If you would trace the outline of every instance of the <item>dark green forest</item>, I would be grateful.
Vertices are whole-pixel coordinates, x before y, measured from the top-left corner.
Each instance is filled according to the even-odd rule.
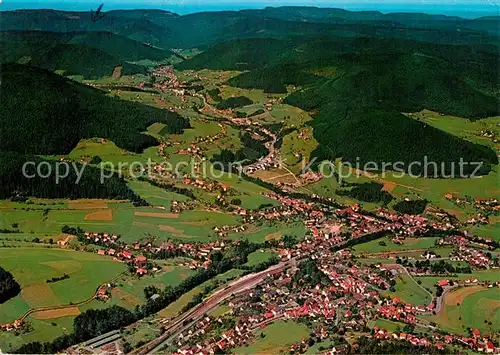
[[[68,198],[72,199],[85,198],[128,199],[138,206],[148,204],[128,188],[125,181],[115,173],[101,182],[101,170],[95,167],[76,164],[68,168],[68,176],[56,183],[54,173],[46,179],[35,173],[35,167],[42,162],[48,163],[48,167],[40,171],[45,175],[49,168],[55,173],[57,162],[45,160],[36,156],[26,155],[10,152],[0,152],[0,199],[5,199],[13,197],[18,200],[23,200],[30,196],[42,198]],[[27,166],[25,170],[28,176],[34,177],[30,178],[23,176],[23,166],[26,162],[33,162],[35,166]],[[76,174],[81,171],[81,178]],[[60,168],[64,173],[64,168]]]
[[[179,133],[189,126],[189,121],[175,113],[106,96],[103,92],[72,81],[44,70],[33,67],[15,64],[2,65],[2,89],[0,93],[0,135],[2,139],[0,143],[0,198],[32,196],[50,198],[97,198],[128,199],[138,205],[145,203],[127,187],[123,179],[115,176],[105,180],[104,184],[100,184],[100,170],[89,167],[85,168],[79,184],[75,184],[77,177],[74,169],[70,169],[70,175],[56,184],[54,179],[45,179],[38,177],[29,180],[22,175],[22,167],[25,161],[40,162],[44,160],[32,155],[53,155],[69,153],[82,138],[101,137],[110,139],[120,147],[133,152],[139,152],[148,147],[159,144],[156,139],[141,132],[146,130],[149,125],[155,122],[165,123],[167,133]],[[50,165],[53,170],[56,163],[52,161]]]
[[[124,70],[129,74],[142,73],[147,69],[139,65],[133,64],[134,61],[145,59],[163,61],[167,60],[175,54],[171,51],[155,48],[128,38],[107,32],[75,32],[67,33],[32,31],[5,31],[0,33],[0,45],[4,49],[0,54],[0,63],[14,62],[21,60],[26,64],[50,70],[64,70],[64,75],[81,75],[85,78],[93,79],[111,75],[115,67],[122,65]]]
[[[106,96],[103,92],[72,81],[47,71],[32,67],[14,64],[3,65],[1,70],[2,86],[0,93],[0,134],[3,138],[0,142],[0,151],[10,151],[25,154],[68,154],[82,138],[100,137],[110,139],[121,148],[134,152],[139,152],[148,147],[158,144],[155,138],[141,133],[151,124],[155,122],[166,123],[169,133],[181,133],[184,128],[190,127],[188,120],[175,113]]]
[[[0,304],[3,303],[19,294],[21,290],[20,285],[16,281],[11,273],[7,271],[0,267]]]

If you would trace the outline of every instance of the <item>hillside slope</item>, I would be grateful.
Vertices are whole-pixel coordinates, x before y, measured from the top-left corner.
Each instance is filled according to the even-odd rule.
[[[0,56],[0,61],[4,63],[21,61],[42,68],[50,70],[64,70],[66,75],[81,75],[87,78],[96,78],[111,74],[116,66],[126,64],[129,73],[140,73],[144,71],[142,67],[129,63],[143,59],[158,60],[165,60],[173,55],[172,51],[155,48],[118,35],[107,32],[75,32],[67,33],[32,31],[6,31],[1,33],[0,44],[4,50]]]
[[[0,100],[2,104],[0,108],[0,151],[11,151],[26,154],[68,154],[81,138],[100,137],[111,139],[120,147],[130,151],[139,152],[145,148],[157,144],[155,138],[139,133],[155,122],[161,122],[167,124],[169,131],[178,133],[189,126],[189,121],[175,113],[106,96],[103,92],[77,83],[47,71],[33,67],[14,64],[8,64],[1,67],[2,90],[0,92]]]
[[[286,103],[314,112],[314,135],[320,145],[313,155],[321,159],[334,159],[340,157],[347,161],[356,162],[357,158],[363,164],[369,161],[382,162],[401,162],[423,161],[425,156],[434,161],[446,163],[464,161],[484,161],[484,173],[498,161],[495,153],[488,148],[467,142],[413,120],[401,113],[427,109],[451,115],[478,119],[499,114],[498,86],[498,55],[483,47],[435,45],[423,42],[381,39],[327,39],[319,38],[306,41],[252,39],[222,43],[178,65],[179,68],[245,69],[249,70],[229,80],[229,85],[246,88],[259,88],[269,92],[286,93],[286,84],[299,87],[286,98]]]
[[[90,12],[68,12],[49,10],[31,11],[27,10],[2,12],[1,30],[37,30],[61,32],[89,31],[108,31],[139,42],[145,42],[164,49],[177,48],[210,47],[222,41],[250,38],[281,38],[289,36],[303,36],[366,37],[405,38],[438,43],[452,43],[473,44],[500,43],[498,27],[491,19],[468,20],[451,17],[416,14],[382,14],[375,12],[352,12],[339,9],[330,9],[306,7],[284,7],[256,10],[205,12],[181,16],[164,11],[154,10],[127,10],[103,12],[98,21],[91,21]]]

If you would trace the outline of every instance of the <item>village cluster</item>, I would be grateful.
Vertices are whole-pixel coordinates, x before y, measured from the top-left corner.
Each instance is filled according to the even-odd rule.
[[[315,331],[325,338],[340,331],[364,331],[370,321],[382,318],[401,322],[413,326],[425,327],[433,331],[432,326],[419,320],[416,315],[432,312],[435,306],[434,300],[427,306],[416,306],[405,303],[396,298],[388,298],[380,295],[380,291],[388,288],[392,277],[382,270],[377,270],[361,265],[348,266],[351,262],[352,256],[346,249],[334,252],[327,248],[322,248],[311,251],[310,257],[317,262],[319,270],[330,279],[331,285],[315,282],[311,283],[298,267],[293,267],[282,273],[271,276],[262,284],[255,288],[237,296],[229,302],[231,317],[236,317],[236,323],[227,322],[226,316],[216,317],[205,317],[188,330],[180,334],[175,340],[176,354],[188,355],[201,354],[213,354],[219,351],[227,351],[249,343],[255,336],[255,331],[275,321],[290,319],[313,322]],[[471,337],[435,332],[429,337],[402,331],[395,333],[376,327],[370,336],[380,340],[405,341],[420,347],[435,347],[442,350],[448,344],[489,353],[499,352],[489,337],[481,335],[476,328]],[[292,344],[288,350],[298,353],[304,353],[308,346],[305,340],[298,344]],[[335,353],[343,353],[346,349],[342,344],[329,350]],[[230,323],[222,333],[220,329]]]

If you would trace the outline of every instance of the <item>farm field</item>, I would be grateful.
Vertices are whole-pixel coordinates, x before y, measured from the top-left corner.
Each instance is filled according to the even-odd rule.
[[[190,200],[187,196],[164,190],[164,189],[154,186],[146,182],[140,181],[131,181],[127,184],[133,191],[139,195],[149,203],[153,206],[159,206],[164,208],[168,210],[171,206],[173,200],[177,201],[182,202]]]
[[[365,243],[359,244],[353,247],[353,251],[357,254],[368,253],[374,253],[393,252],[401,250],[433,249],[437,253],[439,252],[433,248],[435,248],[435,243],[440,238],[406,238],[402,245],[398,244],[392,242],[392,237],[385,237]],[[386,245],[381,245],[382,242]]]
[[[161,209],[144,207],[138,208],[128,203],[107,202],[103,200],[78,200],[69,202],[69,209],[27,210],[28,206],[14,209],[3,209],[0,224],[0,229],[12,230],[12,225],[18,224],[19,233],[1,233],[0,238],[7,240],[17,240],[32,241],[35,237],[48,242],[51,238],[54,242],[60,239],[61,229],[64,225],[79,227],[87,231],[94,232],[116,233],[121,235],[123,241],[131,243],[152,234],[160,238],[184,238],[196,241],[207,241],[212,234],[215,226],[234,225],[238,223],[240,217],[225,213],[202,211],[185,211],[179,215],[173,215]],[[164,205],[170,205],[170,201],[174,200],[185,201],[185,196],[157,190],[153,186],[133,185],[134,188],[140,189]]]
[[[12,322],[13,310],[21,311],[14,316],[19,317],[27,307],[34,308],[63,305],[80,302],[92,297],[99,285],[114,278],[125,270],[125,266],[108,258],[103,257],[90,253],[70,251],[58,249],[38,248],[0,248],[0,263],[2,267],[11,272],[21,286],[21,294],[0,306],[0,322]],[[45,281],[54,277],[60,277],[65,274],[69,275],[68,279],[52,283],[46,283]]]
[[[175,286],[182,282],[186,278],[192,275],[195,271],[188,269],[190,268],[171,265],[164,265],[161,271],[156,273],[139,278],[132,276],[133,277],[126,276],[117,280],[118,287],[123,293],[131,295],[142,302],[146,301],[144,294],[144,288],[148,286],[154,286],[161,290],[168,286]],[[160,265],[163,261],[154,261]]]
[[[500,242],[499,221],[496,219],[494,222],[490,221],[490,224],[488,225],[473,226],[468,229],[471,233],[475,235],[487,237],[497,241]],[[491,216],[490,219],[492,218]]]
[[[258,250],[248,255],[248,260],[246,264],[244,265],[249,266],[253,266],[258,265],[269,260],[271,257],[279,255],[277,253],[270,251],[264,251]]]
[[[493,282],[500,281],[500,273],[496,270],[485,270],[483,271],[475,271],[470,274],[458,274],[450,279],[455,280],[465,280],[473,278],[477,278],[480,281],[488,281]],[[440,280],[445,279],[445,277],[438,277],[424,276],[422,277],[417,277],[414,279],[420,280],[425,288],[434,289],[434,285]]]
[[[91,253],[71,251],[59,249],[45,248],[34,245],[29,247],[0,248],[0,265],[12,273],[21,287],[21,293],[15,297],[0,305],[0,323],[7,323],[19,318],[31,308],[66,305],[83,301],[92,297],[98,286],[116,277],[125,270],[125,265]],[[33,329],[16,337],[14,333],[0,332],[0,349],[6,350],[15,348],[26,342],[37,341],[50,341],[62,334],[71,332],[73,325],[73,319],[82,311],[77,307],[54,311],[35,312],[25,319]],[[46,280],[55,277],[60,277],[66,273],[70,278],[53,283],[46,283]]]
[[[90,139],[82,139],[77,145],[66,157],[72,161],[89,163],[94,156],[99,156],[103,161],[99,164],[104,168],[122,172],[125,176],[129,176],[130,168],[134,162],[139,162],[143,164],[147,163],[149,158],[154,162],[160,159],[157,153],[157,148],[155,147],[146,148],[141,154],[132,153],[117,147],[115,143],[111,141],[99,138],[94,138]],[[154,135],[155,127],[151,127],[153,135]]]
[[[222,274],[217,275],[215,279],[220,280],[226,282],[234,279],[242,275],[244,271],[239,269],[232,269]]]
[[[238,354],[242,353],[249,354],[277,354],[282,351],[286,351],[289,345],[300,341],[309,336],[309,331],[307,327],[292,321],[276,321],[257,332],[254,342],[245,347],[242,347],[234,349],[234,353]],[[259,334],[264,334],[264,337],[263,337]]]
[[[16,335],[11,332],[0,332],[0,348],[4,352],[6,352],[17,348],[23,344],[30,342],[38,341],[40,342],[51,341],[63,334],[69,334],[73,329],[73,323],[74,317],[66,317],[53,319],[37,320],[30,316],[26,320],[32,325],[33,330],[24,334]]]
[[[405,323],[395,322],[381,318],[376,320],[375,325],[390,332],[401,331],[402,331],[405,326]]]
[[[479,286],[471,286],[473,287],[460,288],[452,291],[445,296],[443,310],[438,315],[422,317],[428,320],[434,322],[444,329],[448,331],[466,334],[466,328],[478,328],[482,334],[491,334],[500,332],[500,291],[498,287],[490,288]]]

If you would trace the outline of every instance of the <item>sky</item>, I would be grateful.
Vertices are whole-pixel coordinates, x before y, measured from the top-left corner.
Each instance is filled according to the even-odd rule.
[[[325,7],[337,7],[352,10],[377,10],[385,13],[390,12],[425,12],[425,13],[454,15],[471,18],[495,14],[499,15],[500,0],[0,0],[0,10],[29,9],[49,8],[61,10],[86,11],[92,7],[97,7],[100,3],[104,3],[104,10],[142,8],[156,8],[183,14],[204,11],[234,10],[262,8],[269,6],[299,5]]]

